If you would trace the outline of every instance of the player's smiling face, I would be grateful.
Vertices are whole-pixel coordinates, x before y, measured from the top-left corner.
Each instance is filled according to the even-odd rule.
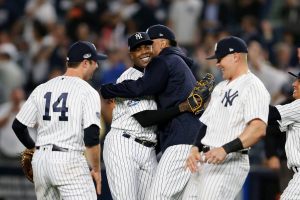
[[[140,46],[139,46],[132,51],[130,51],[130,57],[134,64],[135,65],[139,67],[146,67],[151,60],[152,56],[153,56],[152,45],[142,45]]]
[[[294,88],[293,93],[293,97],[296,99],[300,99],[300,79],[297,78],[293,83],[293,90]]]
[[[220,59],[217,60],[217,62],[216,66],[220,69],[222,73],[223,79],[230,80],[233,78],[236,70],[234,66],[233,59],[234,54],[229,54],[224,57]]]

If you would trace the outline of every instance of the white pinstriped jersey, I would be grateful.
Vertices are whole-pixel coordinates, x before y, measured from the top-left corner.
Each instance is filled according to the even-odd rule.
[[[141,138],[152,141],[156,141],[156,137],[155,133],[156,129],[156,126],[153,126],[144,128],[131,116],[134,114],[146,110],[157,110],[157,105],[153,98],[154,97],[138,97],[133,99],[120,98],[116,98],[116,105],[113,111],[113,117],[111,127],[116,129],[120,129],[136,137]],[[117,83],[121,82],[125,80],[135,80],[144,75],[143,73],[133,67],[130,67],[118,78]]]
[[[100,115],[101,111],[100,104],[100,97],[97,91],[90,86],[87,82],[78,77],[60,76],[50,80],[47,82],[38,86],[32,93],[16,117],[20,122],[29,127],[33,127],[37,124],[37,137],[36,146],[40,146],[48,144],[54,144],[61,147],[73,150],[84,151],[83,130],[93,124],[94,124],[100,127]]]
[[[201,140],[202,144],[214,147],[219,147],[236,138],[242,133],[248,122],[256,118],[258,118],[267,123],[269,110],[270,96],[262,82],[253,74],[249,71],[248,73],[237,78],[230,82],[227,80],[223,81],[217,85],[213,91],[210,103],[200,119],[207,127],[206,133],[203,139]]]
[[[282,120],[278,121],[280,126],[281,131],[286,131],[286,136],[287,138],[285,146],[285,149],[287,157],[287,163],[289,168],[294,166],[299,167],[300,165],[300,108],[300,99],[298,99],[286,105],[277,105],[276,107],[281,115],[281,119]]]

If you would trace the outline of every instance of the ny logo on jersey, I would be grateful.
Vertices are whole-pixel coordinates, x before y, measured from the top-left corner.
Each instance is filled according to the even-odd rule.
[[[137,33],[135,34],[136,40],[142,39],[144,37],[142,37],[141,33]]]
[[[231,94],[231,89],[229,89],[227,93],[226,91],[223,99],[221,102],[223,103],[225,101],[224,107],[225,106],[226,108],[229,103],[229,106],[232,106],[233,101],[238,95],[238,91],[234,92],[231,96],[230,92]]]

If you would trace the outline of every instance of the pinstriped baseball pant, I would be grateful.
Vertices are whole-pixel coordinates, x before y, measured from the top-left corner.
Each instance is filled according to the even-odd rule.
[[[65,152],[53,151],[51,150],[52,146],[46,146],[39,149],[40,150],[36,150],[33,156],[32,165],[33,169],[35,189],[38,200],[56,200],[60,199],[67,200],[96,200],[97,198],[96,192],[88,166],[86,159],[82,152],[76,151]]]
[[[300,198],[300,172],[298,172],[294,174],[293,177],[288,184],[287,188],[286,188],[281,196],[280,200],[299,200]]]
[[[192,145],[173,145],[175,146],[168,147],[164,153],[163,153],[158,165],[157,171],[152,185],[147,196],[147,200],[177,200],[182,199],[183,192],[191,175],[190,171],[185,169],[185,162],[190,151]]]
[[[156,170],[157,165],[157,161],[155,152],[154,147],[152,148],[146,147],[136,142],[130,138],[126,138],[122,136],[123,131],[117,131],[113,129],[107,134],[104,142],[103,157],[106,168],[106,170],[109,186],[112,196],[114,200],[144,200],[146,193],[150,187],[153,178]]]
[[[193,199],[202,200],[234,200],[237,195],[241,189],[247,176],[250,169],[249,160],[249,156],[239,153],[230,153],[222,164],[211,164],[205,163],[200,166],[199,172],[192,175],[187,186],[186,192],[189,193],[188,189],[197,187],[197,198]]]

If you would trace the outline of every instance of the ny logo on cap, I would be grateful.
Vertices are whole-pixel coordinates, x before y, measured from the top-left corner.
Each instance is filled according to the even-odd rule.
[[[141,33],[137,33],[135,34],[136,40],[142,39],[144,37],[142,37]]]
[[[230,48],[229,49],[230,52],[234,51],[234,49]]]
[[[91,53],[86,53],[88,54],[84,54],[83,57],[84,58],[86,59],[91,57]]]

